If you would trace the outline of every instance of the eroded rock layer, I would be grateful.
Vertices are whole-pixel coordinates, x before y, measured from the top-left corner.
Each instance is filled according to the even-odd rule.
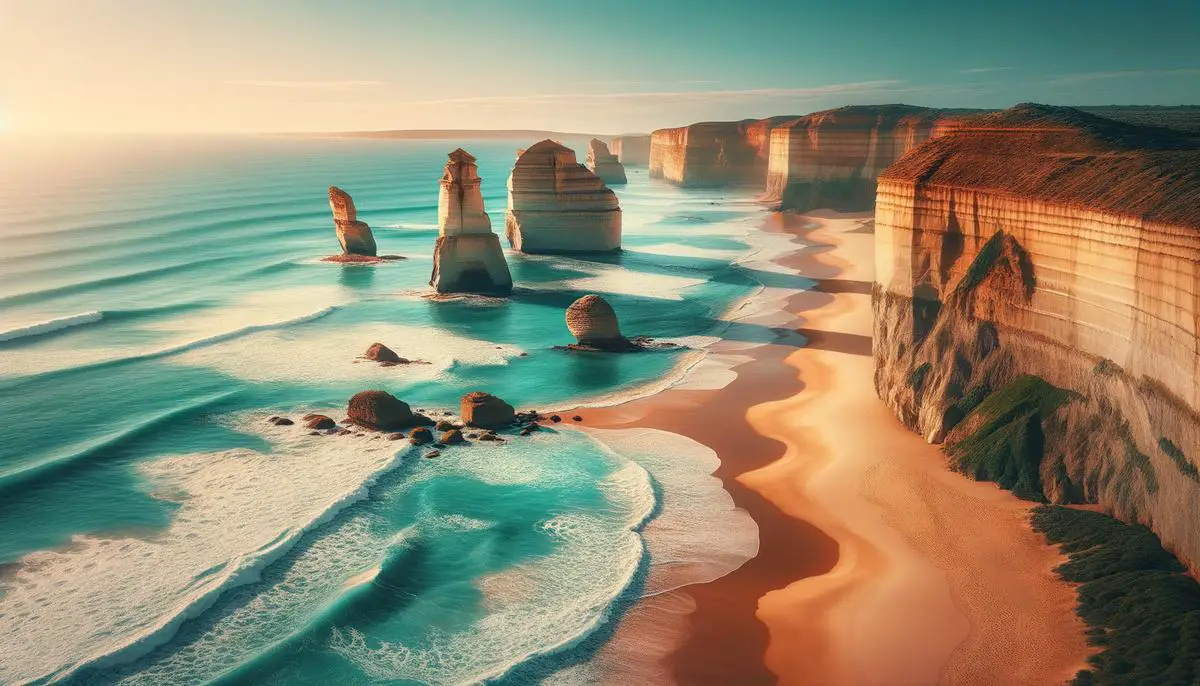
[[[334,186],[328,188],[330,206],[334,217],[336,234],[344,254],[375,257],[377,253],[377,247],[371,230],[367,224],[357,220],[356,210],[352,197],[344,191]]]
[[[434,263],[430,283],[439,293],[508,294],[512,288],[512,278],[498,238],[491,230],[490,218],[484,210],[480,180],[475,158],[460,148],[449,154],[439,193],[439,236],[435,244]]]
[[[607,185],[627,184],[625,169],[614,154],[610,153],[608,146],[601,140],[593,138],[590,142],[585,166],[589,169]]]
[[[650,158],[651,140],[651,135],[624,135],[614,137],[610,147],[612,152],[624,166],[648,166]]]
[[[795,120],[796,116],[781,116],[758,120],[749,119],[735,122],[704,122],[683,127],[657,130],[651,135],[650,176],[688,187],[711,187],[745,185],[756,186],[764,183],[768,164],[771,130],[788,121]]]
[[[942,111],[906,105],[883,105],[879,106],[852,106],[814,113],[782,124],[772,129],[764,199],[778,203],[781,209],[802,211],[822,207],[852,210],[870,209],[874,201],[876,179],[883,170],[908,151],[935,135],[947,130],[947,125],[938,126],[948,115]]]
[[[612,252],[621,249],[621,212],[617,196],[593,172],[577,162],[574,151],[551,140],[543,140],[526,150],[520,151],[512,173],[508,180],[508,209],[506,213],[506,235],[513,248],[522,252],[535,254]]]
[[[933,442],[944,441],[956,467],[1000,482],[1025,496],[1061,502],[1096,502],[1120,518],[1147,524],[1196,572],[1200,560],[1200,470],[1200,338],[1200,144],[1178,132],[1122,124],[1068,108],[1026,105],[971,119],[908,153],[881,175],[877,191],[874,350],[877,392],[904,422]]]

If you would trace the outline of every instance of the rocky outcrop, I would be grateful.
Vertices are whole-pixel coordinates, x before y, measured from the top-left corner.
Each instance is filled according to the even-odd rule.
[[[595,174],[607,185],[627,184],[625,169],[614,154],[610,152],[608,146],[601,140],[592,137],[589,143],[588,153],[585,166]]]
[[[639,345],[622,335],[614,308],[599,295],[589,294],[578,299],[566,309],[566,322],[569,330],[578,342],[571,348],[609,352],[627,352],[640,349]]]
[[[439,236],[435,245],[433,270],[429,284],[439,293],[468,293],[504,295],[512,291],[512,279],[498,237],[492,232],[490,218],[484,210],[481,188],[475,158],[459,147],[450,153],[440,185],[439,200]]]
[[[543,140],[526,150],[520,151],[512,173],[508,180],[508,209],[506,213],[506,235],[511,245],[518,251],[535,254],[576,253],[598,253],[618,251],[621,244],[621,211],[617,197],[595,174],[577,162],[573,151],[551,140]]]
[[[366,223],[357,220],[356,209],[353,200],[349,194],[333,185],[328,188],[330,206],[334,217],[336,234],[344,255],[353,256],[375,257],[377,253],[376,243],[370,228]]]
[[[781,116],[758,120],[751,119],[734,122],[704,122],[683,127],[657,130],[651,135],[650,176],[687,187],[760,186],[765,183],[770,147],[770,136],[773,129],[798,117],[792,116]]]
[[[465,425],[488,429],[501,429],[512,425],[516,415],[513,407],[496,396],[480,391],[476,391],[464,395],[460,401],[460,414]]]
[[[617,157],[621,164],[625,166],[648,166],[650,158],[651,140],[651,135],[621,135],[613,138],[610,148],[613,155]]]
[[[956,467],[978,476],[992,478],[1028,497],[1097,504],[1122,519],[1146,523],[1195,573],[1200,565],[1200,469],[1200,230],[1200,143],[1174,131],[1122,124],[1069,108],[1024,105],[971,119],[906,154],[880,176],[876,204],[876,241],[874,354],[877,392],[904,422],[932,442],[944,441]]]
[[[881,105],[877,106],[851,106],[810,114],[784,123],[772,129],[764,199],[776,203],[780,209],[803,211],[818,208],[833,208],[843,210],[863,210],[872,208],[875,198],[876,180],[880,173],[907,152],[932,137],[950,131],[961,111],[950,111],[903,105]]]
[[[363,358],[371,361],[375,361],[384,365],[407,364],[411,361],[401,357],[392,350],[381,343],[376,342],[371,345],[364,354]]]
[[[418,423],[409,405],[387,392],[380,390],[368,390],[357,393],[349,399],[347,414],[350,420],[356,425],[377,430],[393,430],[408,427]]]

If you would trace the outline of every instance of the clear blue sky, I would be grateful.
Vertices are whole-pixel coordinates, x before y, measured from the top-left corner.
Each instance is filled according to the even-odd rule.
[[[1197,104],[1200,99],[1200,0],[1011,0],[1003,3],[866,0],[724,2],[659,0],[561,0],[341,0],[0,0],[0,126],[17,130],[249,131],[409,128],[545,128],[609,133],[643,130],[700,120],[797,113],[852,103],[903,102],[941,106],[1001,107],[1025,100],[1066,104]]]

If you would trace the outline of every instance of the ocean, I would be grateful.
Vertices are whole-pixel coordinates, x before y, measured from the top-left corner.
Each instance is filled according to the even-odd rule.
[[[517,289],[510,298],[430,298],[438,184],[448,151],[460,145],[477,157],[492,228],[502,235],[507,177],[518,149],[535,141],[437,141],[194,138],[2,142],[0,160],[0,587],[0,682],[133,683],[593,683],[604,678],[589,662],[636,600],[726,573],[756,552],[756,530],[711,475],[717,459],[705,446],[655,430],[595,431],[571,422],[501,444],[452,447],[424,460],[422,450],[371,436],[316,436],[266,419],[321,411],[339,419],[352,393],[378,387],[429,413],[456,412],[459,396],[474,389],[494,393],[520,409],[542,410],[604,404],[659,391],[707,364],[705,345],[742,336],[747,347],[764,342],[730,324],[729,313],[764,287],[748,264],[764,212],[747,193],[677,189],[631,167],[629,185],[615,188],[623,210],[623,253],[608,258],[507,255]],[[554,347],[573,342],[563,320],[566,305],[591,292],[612,302],[624,332],[678,342],[680,349],[621,355],[571,353]],[[341,265],[320,260],[339,251],[326,196],[329,184],[348,190],[384,253],[407,258],[373,265]],[[382,367],[356,359],[376,341],[421,364]],[[694,574],[654,573],[683,567]]]

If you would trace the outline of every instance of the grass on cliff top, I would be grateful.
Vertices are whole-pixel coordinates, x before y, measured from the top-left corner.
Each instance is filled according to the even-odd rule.
[[[1091,668],[1079,671],[1072,683],[1077,686],[1191,685],[1200,680],[1200,584],[1185,574],[1181,563],[1162,547],[1157,537],[1146,526],[1126,524],[1102,513],[1045,505],[1035,508],[1032,526],[1069,555],[1069,560],[1054,570],[1066,581],[1078,583],[1078,615],[1088,624],[1089,643],[1102,649],[1088,659]]]
[[[1044,502],[1040,471],[1045,441],[1041,422],[1071,397],[1068,391],[1056,387],[1033,375],[1022,375],[983,398],[971,415],[982,419],[979,428],[950,449],[953,468],[980,480],[993,481],[1024,499]]]

